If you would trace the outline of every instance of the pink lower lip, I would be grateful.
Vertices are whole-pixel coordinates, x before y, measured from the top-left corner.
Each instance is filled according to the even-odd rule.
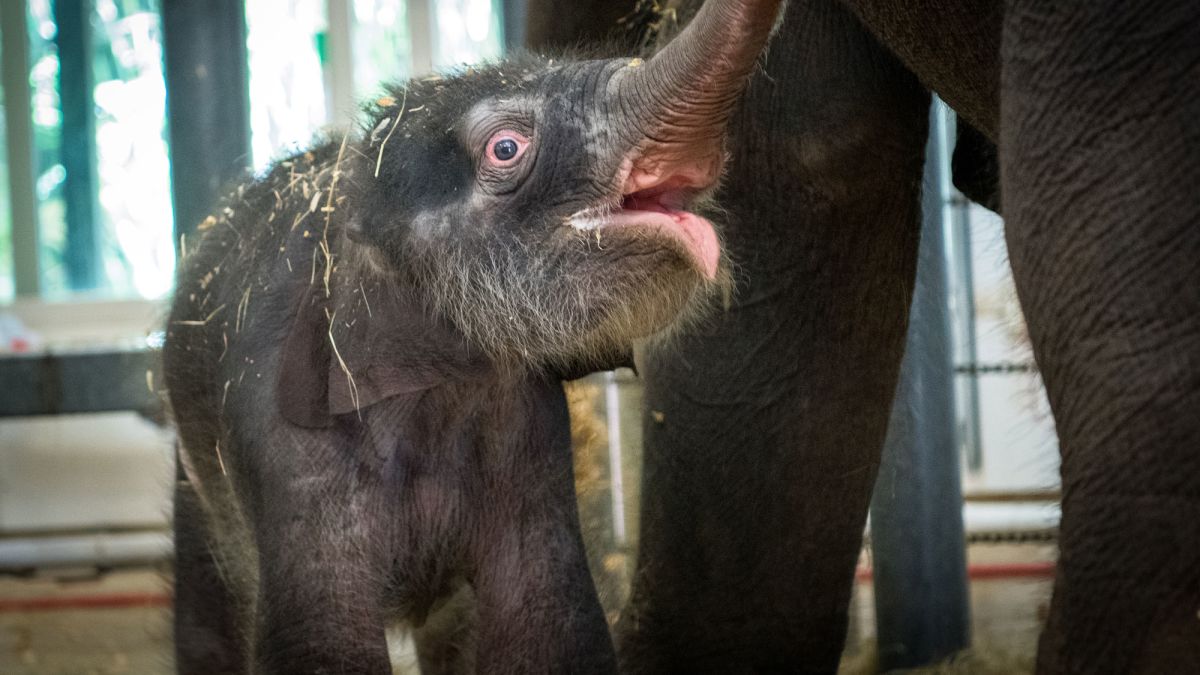
[[[673,211],[656,202],[652,204],[637,204],[645,209],[625,208],[604,218],[603,227],[639,227],[655,231],[674,238],[682,244],[705,277],[710,280],[716,278],[720,257],[720,246],[714,227],[710,221],[690,212]]]
[[[648,171],[637,167],[632,160],[628,159],[623,163],[620,178],[622,186],[621,210],[606,215],[598,225],[602,228],[615,227],[635,227],[670,237],[680,243],[691,259],[694,266],[709,280],[716,279],[722,250],[715,229],[710,221],[684,209],[693,197],[714,182],[720,167],[719,161],[715,164],[674,167],[668,172],[660,170]]]

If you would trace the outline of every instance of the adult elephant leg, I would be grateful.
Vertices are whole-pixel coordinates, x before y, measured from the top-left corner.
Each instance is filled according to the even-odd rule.
[[[618,625],[622,673],[835,672],[845,636],[849,595],[863,527],[898,374],[915,267],[920,184],[929,99],[913,77],[879,47],[844,7],[827,0],[793,1],[733,124],[731,169],[720,194],[727,247],[737,264],[738,289],[729,308],[712,320],[648,352],[645,362],[647,417],[640,548],[632,598]]]
[[[1193,673],[1200,662],[1200,358],[1200,78],[1200,6],[1196,3],[1129,3],[1116,0],[1047,3],[1018,0],[1007,8],[1003,47],[1002,160],[1008,244],[1017,287],[1058,428],[1062,458],[1063,504],[1059,569],[1049,619],[1040,644],[1038,670],[1043,673]]]

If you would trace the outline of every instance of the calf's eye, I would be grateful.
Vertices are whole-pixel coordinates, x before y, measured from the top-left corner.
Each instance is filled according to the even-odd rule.
[[[520,133],[509,130],[505,130],[496,133],[489,139],[486,151],[486,157],[489,163],[495,166],[505,167],[514,164],[524,153],[529,143],[529,139]]]
[[[519,151],[519,147],[514,139],[506,138],[496,142],[493,146],[494,153],[499,160],[505,161],[513,159]]]

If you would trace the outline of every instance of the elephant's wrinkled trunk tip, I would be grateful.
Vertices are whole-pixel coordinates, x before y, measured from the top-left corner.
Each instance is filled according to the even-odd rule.
[[[648,135],[661,141],[689,143],[702,138],[719,138],[737,100],[765,45],[777,18],[781,0],[708,0],[685,29],[656,55],[643,64],[632,61],[629,75],[621,83],[630,99],[638,101],[635,111],[645,119],[652,120]]]

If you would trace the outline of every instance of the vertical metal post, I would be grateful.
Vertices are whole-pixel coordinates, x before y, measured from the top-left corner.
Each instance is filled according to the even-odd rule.
[[[625,497],[623,479],[623,450],[621,440],[621,429],[619,387],[615,372],[609,371],[604,374],[605,390],[605,406],[609,453],[610,491],[614,542],[619,547],[624,547],[627,543],[627,533],[624,503]]]
[[[353,10],[350,0],[327,0],[327,36],[324,68],[326,85],[327,117],[332,123],[340,127],[348,127],[354,123],[356,110],[355,86],[352,48],[353,42]]]
[[[434,51],[437,29],[432,0],[408,0],[406,7],[411,46],[412,62],[412,77],[426,76],[434,70]]]
[[[162,18],[168,102],[170,150],[176,238],[190,233],[209,212],[225,186],[249,166],[250,138],[246,28],[243,0],[162,0]]]
[[[501,0],[502,10],[502,26],[505,52],[510,53],[523,47],[525,43],[525,32],[527,0]]]
[[[956,324],[957,341],[960,347],[956,362],[961,365],[978,366],[977,332],[976,327],[970,212],[970,201],[951,185],[950,172],[946,171],[943,177],[945,183],[943,193],[946,197],[948,217],[947,227],[950,237],[949,252],[955,304],[959,311]],[[982,468],[982,440],[981,436],[979,379],[977,372],[959,374],[958,390],[964,409],[961,413],[962,424],[960,441],[963,446],[968,471],[977,472]],[[950,148],[949,138],[958,138],[956,115],[940,102],[938,107],[945,122],[944,147]]]
[[[917,277],[905,355],[871,510],[871,527],[880,668],[884,671],[928,664],[965,647],[969,642],[969,601],[966,576],[959,455],[955,428],[953,355],[948,309],[942,186],[946,169],[943,119],[931,109],[930,137],[926,149],[924,211]]]
[[[91,0],[56,0],[53,11],[57,29],[55,41],[59,62],[59,91],[62,114],[60,154],[65,173],[64,190],[66,233],[64,260],[69,285],[74,291],[95,288],[101,280],[99,221],[96,185],[95,108],[93,97]]]
[[[943,192],[946,198],[948,215],[947,230],[950,239],[949,250],[954,304],[957,309],[955,324],[956,340],[959,349],[955,363],[973,368],[978,366],[978,358],[970,211],[972,202],[950,183],[951,171],[947,170],[944,176],[945,184]],[[979,472],[983,466],[979,380],[978,371],[960,372],[958,379],[959,400],[963,406],[960,412],[961,434],[960,441],[963,447],[968,472]],[[979,133],[967,124],[959,125],[956,115],[943,103],[938,106],[945,121],[944,146],[950,148],[952,144],[956,155],[964,145],[968,148],[987,142]],[[998,208],[997,203],[984,208]]]
[[[0,61],[5,101],[7,156],[13,245],[12,249],[15,293],[19,296],[35,296],[39,293],[38,236],[35,184],[32,115],[30,84],[29,39],[27,31],[27,4],[25,0],[0,1],[0,23],[2,50]]]
[[[952,216],[950,222],[953,232],[952,241],[956,272],[958,304],[961,308],[960,339],[963,346],[961,363],[971,366],[978,366],[977,332],[975,318],[975,304],[969,202],[963,195],[955,193],[951,201]],[[966,408],[964,417],[963,442],[968,471],[979,472],[983,466],[982,449],[979,378],[977,372],[959,374],[963,403]]]

